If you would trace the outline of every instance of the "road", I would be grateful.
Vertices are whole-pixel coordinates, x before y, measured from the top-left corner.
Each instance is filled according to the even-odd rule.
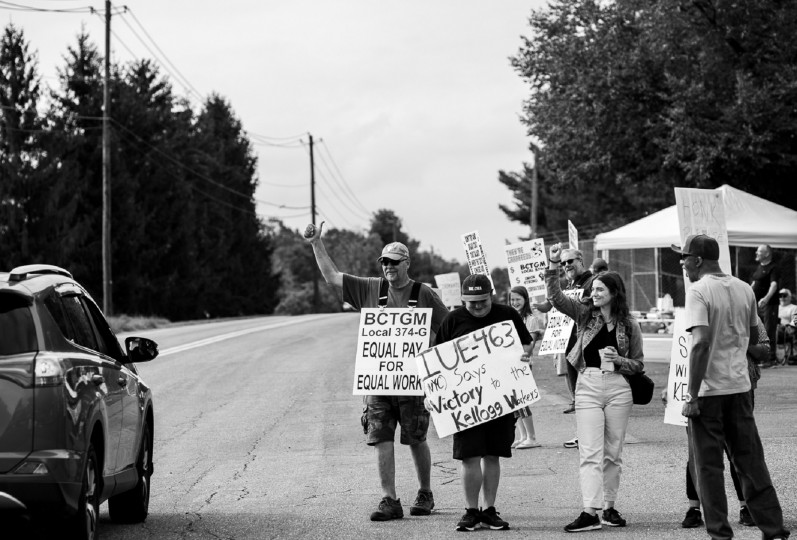
[[[456,462],[451,458],[451,438],[439,439],[432,427],[429,437],[433,460],[432,483],[437,506],[432,517],[409,517],[408,510],[417,486],[408,449],[397,447],[397,487],[407,515],[402,521],[373,523],[367,519],[380,497],[373,450],[364,445],[360,426],[361,398],[351,395],[354,351],[358,324],[358,314],[332,314],[288,318],[270,317],[181,326],[140,333],[159,342],[162,356],[139,368],[153,389],[155,402],[155,468],[149,517],[144,524],[118,525],[109,521],[106,504],[101,507],[101,535],[104,540],[343,538],[461,538],[454,528],[465,507]],[[575,435],[575,417],[561,414],[567,402],[565,380],[555,376],[551,357],[535,358],[534,373],[543,399],[532,407],[541,448],[517,451],[512,459],[503,460],[497,508],[513,529],[494,533],[483,531],[470,534],[495,534],[505,538],[568,538],[561,528],[580,512],[577,450],[564,449],[561,443]],[[686,508],[684,491],[685,431],[662,423],[663,407],[656,399],[648,406],[634,406],[624,456],[625,464],[618,506],[630,526],[610,533],[627,538],[707,538],[704,529],[682,530],[679,525]],[[765,370],[756,397],[756,414],[769,464],[790,528],[797,529],[797,478],[794,454],[797,437],[797,366]],[[646,342],[648,373],[661,389],[667,377],[668,341],[659,339]],[[759,538],[758,530],[735,526],[738,539]],[[738,514],[738,504],[731,499],[730,514]],[[24,537],[47,537],[38,530]]]

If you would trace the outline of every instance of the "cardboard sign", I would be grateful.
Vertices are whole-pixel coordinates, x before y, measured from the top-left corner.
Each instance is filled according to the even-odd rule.
[[[473,332],[422,352],[415,358],[423,389],[426,394],[426,402],[438,434],[441,438],[486,422],[527,406],[539,400],[540,396],[529,364],[519,360],[524,351],[513,322],[503,321]]]
[[[461,296],[461,289],[460,274],[455,272],[445,274],[435,275],[435,281],[441,293],[441,299],[444,305],[449,307],[462,305]]]
[[[486,259],[478,231],[473,231],[461,236],[462,242],[466,253],[470,274],[482,274],[490,276],[490,272],[486,262]]]
[[[528,290],[529,298],[541,300],[545,298],[545,271],[548,265],[543,239],[534,239],[529,241],[506,245],[505,250],[508,268],[510,286],[524,286]]]
[[[574,224],[569,220],[568,221],[569,248],[574,250],[578,250],[578,233],[576,228]]]
[[[722,192],[712,190],[692,188],[674,188],[678,215],[681,243],[681,247],[689,234],[705,234],[717,240],[720,250],[719,264],[724,273],[731,274],[731,265],[724,204]]]
[[[538,353],[538,355],[551,355],[565,352],[571,333],[574,323],[573,319],[553,307],[548,313],[548,321]],[[563,292],[566,296],[578,300],[583,294],[583,289],[564,290]]]
[[[672,345],[670,360],[669,376],[666,388],[667,394],[667,405],[665,409],[664,423],[679,426],[687,426],[688,420],[682,413],[682,408],[688,388],[689,360],[691,349],[691,335],[686,330],[686,315],[684,309],[680,308],[675,310]]]
[[[429,345],[432,308],[362,308],[356,354],[353,389],[353,395],[424,395],[418,375],[416,362],[412,359],[420,352],[427,349]]]

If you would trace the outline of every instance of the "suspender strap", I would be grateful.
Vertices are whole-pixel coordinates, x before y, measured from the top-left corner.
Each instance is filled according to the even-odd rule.
[[[386,307],[388,299],[388,293],[389,283],[384,279],[380,279],[380,289],[378,301],[378,307]],[[421,287],[421,283],[416,281],[413,284],[411,291],[410,298],[408,302],[408,307],[413,308],[417,306]]]
[[[417,306],[421,285],[421,283],[416,281],[413,284],[409,301],[408,303],[408,307],[413,308]]]
[[[378,301],[378,307],[386,307],[388,299],[388,293],[389,283],[383,277],[380,281],[380,289]]]

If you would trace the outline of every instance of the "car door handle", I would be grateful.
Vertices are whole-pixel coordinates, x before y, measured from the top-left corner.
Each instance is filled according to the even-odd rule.
[[[117,383],[118,381],[119,386],[124,387],[126,386],[128,382],[127,378],[123,377],[119,377]]]
[[[98,374],[94,374],[91,378],[92,383],[97,386],[104,384],[104,378],[103,376]]]

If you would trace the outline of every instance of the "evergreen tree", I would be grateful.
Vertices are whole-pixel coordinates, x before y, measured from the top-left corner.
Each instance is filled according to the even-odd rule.
[[[5,268],[9,268],[25,263],[30,263],[33,256],[37,255],[35,246],[36,238],[30,237],[39,217],[34,210],[38,203],[37,198],[41,192],[38,165],[41,158],[40,140],[43,121],[38,111],[40,88],[36,55],[31,53],[23,31],[10,23],[4,30],[0,39],[0,260]]]

